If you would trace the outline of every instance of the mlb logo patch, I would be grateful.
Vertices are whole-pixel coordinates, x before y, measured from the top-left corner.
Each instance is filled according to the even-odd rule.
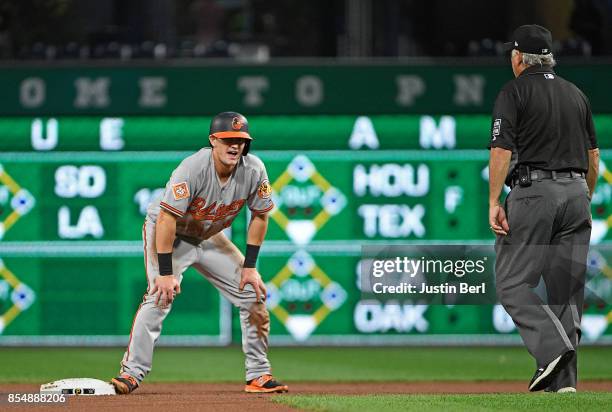
[[[174,184],[172,187],[173,195],[175,200],[179,200],[189,198],[190,195],[188,187],[186,182],[180,182],[182,183]]]
[[[551,80],[555,78],[553,74],[547,73],[543,75],[545,76],[544,77],[547,79]]]
[[[495,119],[493,124],[492,135],[492,140],[495,140],[498,135],[499,137],[501,130],[501,119]]]

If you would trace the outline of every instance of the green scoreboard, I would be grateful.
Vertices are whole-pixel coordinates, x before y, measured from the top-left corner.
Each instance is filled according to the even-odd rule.
[[[286,111],[274,107],[261,114],[248,115],[254,141],[251,149],[266,163],[275,203],[258,267],[269,289],[268,305],[272,319],[272,342],[279,344],[501,344],[521,341],[511,320],[500,305],[429,305],[406,300],[375,302],[363,298],[359,280],[362,246],[422,244],[458,244],[491,245],[494,239],[488,227],[488,150],[490,117],[481,110],[447,114],[403,113],[385,109],[364,114],[334,109],[334,114]],[[0,345],[48,344],[75,345],[125,345],[134,313],[146,287],[142,248],[142,229],[148,202],[163,189],[170,174],[182,159],[206,145],[210,115],[168,113],[123,115],[118,108],[112,113],[77,113],[73,105],[55,115],[33,108],[30,115],[8,107],[0,108],[10,115],[0,118]],[[612,190],[612,115],[598,113],[595,118],[602,155],[600,181],[592,200],[593,230],[588,266],[587,299],[583,324],[585,342],[610,343],[612,336]],[[240,341],[240,330],[232,308],[203,277],[190,268],[184,278],[182,291],[164,325],[162,345],[222,345]],[[244,247],[248,215],[241,213],[229,233],[240,248]],[[36,98],[40,84],[30,78],[25,102]],[[50,94],[52,82],[45,80]]]

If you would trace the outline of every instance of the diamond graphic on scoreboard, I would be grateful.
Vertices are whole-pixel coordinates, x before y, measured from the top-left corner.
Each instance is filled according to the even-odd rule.
[[[312,316],[304,315],[293,315],[289,316],[285,324],[286,328],[297,341],[305,341],[314,331],[318,325],[316,321]]]
[[[347,201],[345,196],[335,188],[330,188],[324,195],[321,200],[321,204],[326,212],[332,215],[336,215],[341,212],[346,205]]]
[[[0,308],[3,308],[0,318],[0,334],[2,334],[5,328],[21,313],[28,309],[36,301],[36,294],[31,288],[19,280],[5,265],[2,259],[0,259]],[[4,310],[7,305],[9,307]]]
[[[294,158],[289,165],[287,170],[290,175],[294,179],[299,182],[305,182],[317,171],[313,164],[308,157],[303,155],[299,155]]]
[[[347,293],[337,282],[332,282],[326,286],[321,295],[321,299],[326,306],[332,311],[337,309],[343,304],[347,297]]]
[[[24,311],[29,308],[35,299],[35,295],[34,291],[25,284],[21,283],[15,288],[11,294],[11,300],[13,303],[19,310]]]
[[[607,266],[607,262],[605,258],[599,251],[595,250],[591,250],[588,254],[587,265],[587,273],[590,275],[596,275],[602,272]],[[612,272],[610,272],[611,276],[612,278]]]
[[[584,295],[584,307],[585,313],[582,319],[581,324],[583,334],[587,341],[596,341],[607,329],[612,322],[612,310],[610,310],[612,301],[612,266],[608,263],[609,253],[605,249],[592,248],[588,253]]]
[[[314,222],[309,220],[294,220],[288,222],[284,228],[286,232],[291,239],[295,244],[302,245],[308,244],[317,231],[317,228]]]
[[[604,161],[600,159],[599,170],[599,174],[600,180],[596,186],[595,192],[593,195],[591,204],[592,208],[592,226],[590,244],[598,244],[604,241],[612,238],[610,228],[612,228],[612,214],[609,208],[609,189],[612,184],[612,170],[608,169]]]
[[[315,165],[305,155],[297,155],[289,164],[287,168],[272,185],[274,202],[276,207],[271,213],[272,218],[285,232],[292,241],[298,245],[308,244],[320,229],[328,222],[331,217],[340,213],[347,205],[346,196],[339,190],[331,185],[316,169]]]
[[[592,248],[588,253],[587,260],[587,267],[585,285],[585,300],[594,299],[601,302],[607,302],[612,303],[612,266],[609,264],[604,251]],[[610,319],[612,322],[612,311]]]
[[[267,284],[267,288],[266,303],[268,307],[273,307],[277,306],[280,302],[281,298],[280,297],[280,293],[278,289],[274,284],[270,283],[271,284]]]
[[[292,273],[299,277],[303,277],[308,276],[315,266],[315,263],[311,256],[306,252],[302,251],[298,251],[290,258],[288,262],[288,266]]]
[[[33,207],[35,203],[35,200],[31,194],[26,190],[22,189],[13,196],[11,202],[11,206],[15,211],[21,215],[27,214]]]
[[[608,317],[605,315],[599,315],[585,314],[582,319],[581,324],[581,329],[583,333],[586,340],[592,342],[597,340],[605,331],[609,325]]]
[[[347,292],[341,285],[332,281],[329,277],[316,263],[310,254],[304,251],[297,251],[287,262],[285,266],[266,284],[268,292],[267,307],[276,318],[285,326],[287,330],[296,341],[305,341],[325,319],[328,315],[342,306],[347,298]]]
[[[4,237],[5,233],[23,216],[30,212],[35,205],[36,201],[29,191],[20,187],[6,171],[0,163],[0,239]]]

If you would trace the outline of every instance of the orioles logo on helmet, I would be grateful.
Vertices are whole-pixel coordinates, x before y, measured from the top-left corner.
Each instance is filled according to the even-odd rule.
[[[235,130],[240,130],[243,126],[243,124],[238,117],[234,117],[232,120],[232,128]]]

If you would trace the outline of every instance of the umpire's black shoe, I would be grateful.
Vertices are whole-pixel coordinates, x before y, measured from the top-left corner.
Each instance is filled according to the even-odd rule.
[[[552,382],[554,378],[567,364],[571,359],[575,352],[574,350],[569,350],[555,359],[545,366],[537,369],[529,385],[529,391],[539,391],[548,387]]]

